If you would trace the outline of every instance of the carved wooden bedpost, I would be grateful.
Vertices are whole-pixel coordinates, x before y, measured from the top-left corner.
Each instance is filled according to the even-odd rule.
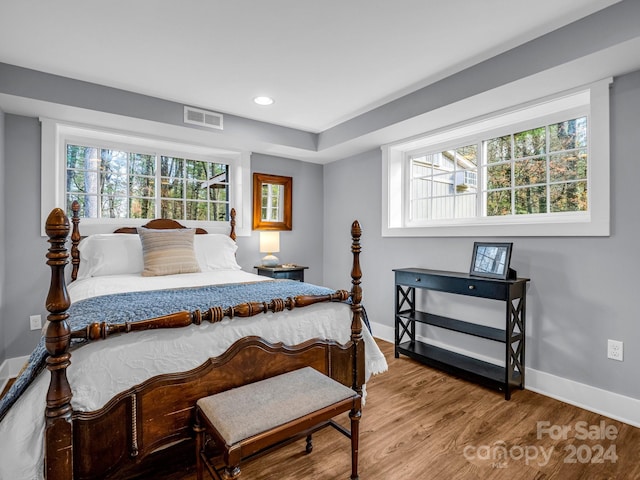
[[[352,280],[351,299],[352,303],[351,307],[352,311],[352,328],[351,339],[354,344],[354,362],[353,373],[354,389],[360,394],[362,394],[361,382],[358,380],[363,376],[363,372],[359,372],[357,366],[360,359],[357,357],[362,353],[361,346],[363,341],[362,332],[362,319],[363,311],[361,303],[362,297],[362,290],[360,286],[362,274],[360,266],[359,256],[361,251],[360,240],[362,232],[359,222],[357,220],[353,222],[351,229],[352,241],[353,264],[351,274]]]
[[[229,235],[231,239],[235,241],[236,239],[235,227],[236,225],[236,212],[235,208],[232,208],[230,212],[230,225],[231,229]]]
[[[69,257],[65,244],[70,228],[68,219],[63,210],[57,208],[52,211],[47,219],[45,230],[49,238],[50,246],[47,255],[47,263],[51,268],[51,281],[46,303],[49,323],[46,331],[45,344],[49,355],[46,361],[51,377],[46,401],[45,452],[45,479],[50,480],[71,480],[73,476],[71,389],[66,374],[66,369],[70,363],[70,355],[68,351],[70,340],[70,329],[67,321],[70,302],[64,278],[64,270]]]
[[[361,251],[360,240],[362,232],[359,222],[357,220],[353,222],[351,229],[353,262],[351,274],[352,280],[351,299],[352,303],[351,307],[352,313],[351,340],[353,344],[353,388],[358,394],[362,396],[362,387],[364,380],[364,344],[362,334],[362,321],[363,309],[361,304],[362,296],[362,290],[360,286],[362,274],[360,266],[359,256]],[[362,414],[361,410],[352,409],[349,414],[351,422],[352,460],[352,469],[351,480],[358,480],[359,425]]]
[[[72,266],[71,281],[76,281],[80,262],[80,253],[78,247],[81,240],[81,236],[79,230],[79,220],[80,222],[79,213],[80,205],[78,201],[74,201],[71,206],[72,212],[72,219],[73,227],[71,237],[71,241],[72,245],[71,248]]]

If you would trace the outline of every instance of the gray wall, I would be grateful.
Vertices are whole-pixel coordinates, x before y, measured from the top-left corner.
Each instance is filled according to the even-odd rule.
[[[38,119],[6,114],[5,119],[5,169],[4,182],[6,211],[4,228],[5,276],[3,316],[6,356],[10,358],[28,354],[40,337],[40,331],[31,331],[29,327],[29,315],[41,314],[45,320],[47,312],[44,306],[49,284],[49,267],[45,264],[48,244],[40,234],[40,125]]]
[[[532,278],[528,289],[527,318],[527,367],[634,398],[640,398],[640,383],[635,381],[640,360],[640,327],[634,290],[640,258],[637,239],[640,234],[640,217],[637,211],[637,185],[640,178],[640,163],[637,158],[637,139],[640,126],[640,71],[615,79],[611,92],[611,205],[612,235],[605,238],[499,238],[514,243],[512,264],[520,276]],[[345,268],[349,261],[349,226],[354,218],[359,219],[363,228],[362,255],[364,302],[371,321],[384,325],[387,332],[393,325],[394,299],[393,269],[412,266],[455,271],[468,271],[474,238],[382,238],[381,233],[381,151],[376,150],[327,165],[325,169],[325,284],[344,285],[349,278]],[[491,324],[496,316],[495,305],[442,294],[434,297],[433,308],[440,313],[475,319]],[[437,340],[500,359],[502,355],[488,344],[432,332]],[[624,363],[606,359],[607,339],[623,340],[624,344]]]
[[[294,263],[310,267],[305,272],[305,282],[320,284],[323,279],[323,260],[322,256],[323,226],[322,220],[323,210],[323,166],[319,165],[267,155],[253,154],[251,160],[251,166],[252,172],[289,176],[293,178],[292,188],[293,192],[292,204],[292,211],[293,231],[280,231],[280,251],[277,255],[281,263]],[[253,266],[258,265],[264,254],[259,253],[259,236],[256,231],[250,238],[242,237],[238,239],[239,251],[239,261],[244,270],[253,271]]]
[[[5,196],[4,182],[0,181],[0,271],[0,364],[4,361],[6,357],[4,348],[5,342],[4,288],[6,281],[5,254],[5,224],[4,220],[7,203]],[[0,178],[4,178],[4,167],[5,163],[4,144],[4,124],[5,116],[4,112],[0,109]]]

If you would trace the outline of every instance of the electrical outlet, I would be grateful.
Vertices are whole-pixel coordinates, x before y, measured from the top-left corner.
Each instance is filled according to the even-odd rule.
[[[31,315],[30,318],[30,329],[33,330],[38,330],[42,328],[42,320],[41,315]]]
[[[609,339],[608,341],[608,345],[607,358],[619,361],[623,361],[623,341],[617,341]]]

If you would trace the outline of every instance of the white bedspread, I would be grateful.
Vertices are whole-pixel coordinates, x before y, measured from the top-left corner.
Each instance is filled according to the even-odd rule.
[[[206,322],[199,326],[132,333],[113,337],[106,341],[97,341],[72,351],[71,364],[66,371],[73,391],[72,406],[76,411],[93,411],[102,407],[115,395],[156,375],[186,371],[197,367],[209,358],[221,355],[238,339],[251,335],[259,336],[270,342],[283,342],[291,346],[315,338],[328,338],[344,344],[350,340],[351,308],[343,303],[322,303],[290,311],[262,314],[254,317],[229,319],[213,324]],[[49,381],[49,373],[45,370],[29,387],[13,406],[0,424],[0,480],[31,480],[43,478],[43,442],[45,399]],[[70,300],[77,301],[92,296],[136,290],[145,290],[270,280],[247,272],[229,270],[164,277],[118,276],[92,277],[72,283],[69,287]],[[367,329],[363,328],[366,363],[365,379],[387,369],[386,360]]]

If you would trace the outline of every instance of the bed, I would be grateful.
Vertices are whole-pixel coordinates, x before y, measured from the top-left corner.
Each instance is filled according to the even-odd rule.
[[[71,222],[61,209],[52,210],[45,225],[50,245],[46,260],[51,269],[51,283],[45,306],[50,313],[40,349],[45,349],[46,371],[32,373],[33,379],[2,416],[0,423],[0,478],[56,480],[135,477],[160,452],[167,459],[192,439],[193,409],[198,398],[309,365],[363,394],[368,376],[387,370],[386,362],[364,323],[359,257],[361,229],[357,222],[352,223],[352,284],[349,292],[291,281],[274,280],[242,271],[235,261],[234,214],[229,237],[186,229],[174,221],[153,220],[140,230],[122,229],[112,235],[81,237],[77,204],[73,205]],[[184,258],[163,274],[165,249],[155,253],[153,246],[184,234],[192,239],[198,268],[184,271]],[[64,271],[71,256],[71,271],[68,289]],[[71,252],[65,246],[71,231]],[[130,253],[142,244],[142,252]]]

